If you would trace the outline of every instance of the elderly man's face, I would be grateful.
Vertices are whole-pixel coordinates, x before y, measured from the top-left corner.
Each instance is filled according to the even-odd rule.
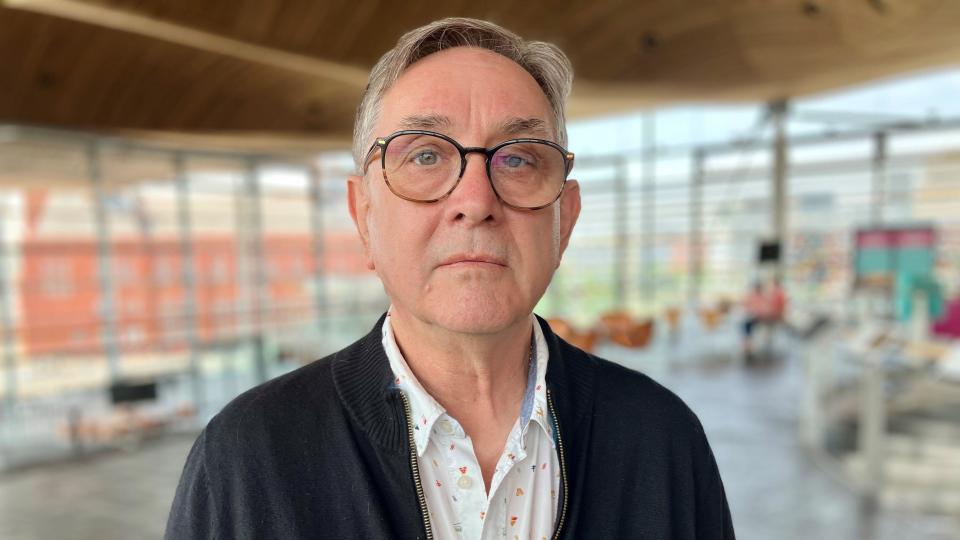
[[[394,306],[394,314],[459,333],[490,334],[524,322],[544,292],[565,248],[581,207],[577,182],[568,180],[561,199],[549,207],[534,211],[517,210],[500,203],[487,178],[482,154],[469,154],[463,178],[449,197],[437,203],[411,203],[392,194],[383,181],[379,159],[370,164],[365,180],[357,176],[349,179],[350,209],[364,242],[368,265],[377,272]],[[514,62],[486,50],[459,47],[431,55],[410,67],[384,97],[374,136],[386,136],[400,129],[423,128],[446,134],[465,146],[489,147],[511,138],[530,137],[554,139],[552,113],[545,95],[531,76]]]

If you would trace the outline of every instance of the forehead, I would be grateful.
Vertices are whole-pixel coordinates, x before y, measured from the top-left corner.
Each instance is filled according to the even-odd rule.
[[[383,97],[376,134],[385,135],[395,130],[421,126],[409,125],[412,119],[434,119],[437,130],[453,136],[481,133],[490,136],[505,126],[516,126],[518,121],[534,121],[530,125],[542,124],[552,134],[554,126],[550,105],[543,91],[531,75],[516,63],[498,54],[477,48],[458,47],[431,55],[410,66]],[[549,133],[533,133],[545,137]]]

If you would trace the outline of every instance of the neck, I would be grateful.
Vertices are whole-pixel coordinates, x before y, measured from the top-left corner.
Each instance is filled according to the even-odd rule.
[[[532,331],[531,319],[526,318],[495,334],[462,334],[448,331],[393,311],[391,315],[391,327],[398,345],[408,365],[426,391],[455,418],[462,421],[473,415],[482,415],[491,420],[512,423],[517,418],[527,379]]]

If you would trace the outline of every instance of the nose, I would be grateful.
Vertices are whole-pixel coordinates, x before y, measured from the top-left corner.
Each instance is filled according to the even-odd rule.
[[[449,219],[474,224],[497,221],[502,211],[502,206],[487,176],[484,154],[467,154],[465,168],[457,186],[446,202],[446,212]]]

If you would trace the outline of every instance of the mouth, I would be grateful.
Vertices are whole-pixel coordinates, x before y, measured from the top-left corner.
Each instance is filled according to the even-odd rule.
[[[483,254],[456,254],[445,259],[440,263],[439,267],[507,267],[506,262],[501,258]]]

